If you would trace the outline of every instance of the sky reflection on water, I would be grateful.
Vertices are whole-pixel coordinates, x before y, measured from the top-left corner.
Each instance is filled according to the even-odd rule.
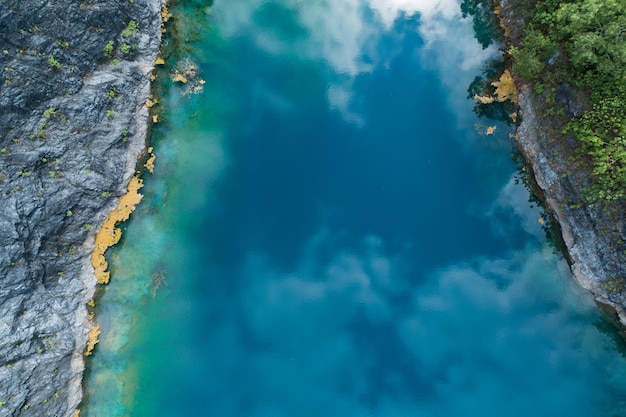
[[[367,0],[303,1],[216,1],[206,19],[220,29],[193,45],[200,51],[220,50],[204,61],[198,52],[206,83],[204,95],[182,99],[175,86],[168,86],[166,123],[156,136],[157,173],[146,181],[146,196],[113,259],[114,280],[101,301],[99,316],[105,330],[92,367],[88,416],[304,416],[596,416],[625,415],[626,363],[612,332],[606,330],[591,299],[574,285],[564,261],[545,240],[540,210],[533,207],[515,169],[506,127],[500,124],[495,137],[482,137],[475,129],[476,119],[465,89],[496,49],[481,50],[455,1]],[[164,272],[168,284],[151,297],[151,276]]]

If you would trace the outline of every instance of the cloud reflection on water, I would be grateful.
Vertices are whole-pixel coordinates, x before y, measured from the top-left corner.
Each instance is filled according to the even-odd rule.
[[[216,399],[227,416],[240,406],[243,397],[251,401],[245,415],[262,416],[300,415],[427,416],[461,415],[471,409],[472,415],[497,416],[557,415],[563,413],[598,415],[594,406],[598,391],[587,389],[590,378],[601,385],[606,371],[594,365],[604,363],[611,354],[604,336],[589,321],[594,302],[572,284],[565,263],[550,251],[531,247],[502,259],[474,259],[434,271],[425,277],[412,277],[406,257],[386,253],[384,242],[375,237],[364,238],[358,250],[336,250],[333,258],[325,261],[319,250],[332,238],[326,231],[311,240],[298,266],[289,272],[276,269],[261,252],[250,253],[244,268],[239,297],[230,301],[236,311],[212,339],[220,352],[230,352],[232,356],[221,360],[246,370],[245,378],[223,386]],[[560,270],[561,277],[546,276]],[[231,375],[232,368],[217,370]],[[624,361],[614,364],[624,370]]]
[[[452,108],[457,114],[467,114],[472,105],[466,99],[467,87],[486,60],[493,57],[498,52],[494,46],[483,51],[474,38],[471,22],[467,19],[462,19],[458,0],[330,0],[313,1],[285,0],[279,3],[269,2],[265,0],[232,1],[225,5],[216,4],[215,10],[223,35],[230,38],[247,37],[260,49],[271,55],[296,57],[307,60],[324,61],[337,75],[327,90],[327,99],[331,108],[340,112],[348,122],[361,127],[366,122],[363,115],[353,108],[354,93],[353,84],[359,75],[369,73],[378,67],[387,65],[390,58],[388,49],[382,53],[378,50],[382,37],[393,33],[394,22],[398,19],[419,19],[418,31],[425,44],[416,63],[437,72],[441,81],[450,92],[449,101]],[[294,36],[293,31],[299,32],[302,36]],[[396,32],[395,37],[404,36]],[[454,20],[459,24],[449,24]]]

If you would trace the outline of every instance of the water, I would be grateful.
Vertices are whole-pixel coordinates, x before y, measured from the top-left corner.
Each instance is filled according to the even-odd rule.
[[[153,139],[158,157],[156,174],[146,179],[145,199],[125,228],[123,241],[110,255],[113,279],[98,303],[98,319],[103,332],[87,378],[88,401],[82,416],[303,416],[626,416],[626,363],[623,343],[587,294],[574,285],[566,264],[545,238],[541,211],[532,204],[513,160],[507,126],[476,118],[465,90],[487,60],[498,55],[494,46],[484,51],[473,38],[471,21],[462,20],[457,2],[384,1],[217,0],[211,8],[192,3],[174,8],[182,37],[198,37],[183,54],[198,62],[205,82],[202,94],[186,96],[162,74],[164,121],[156,130]],[[481,135],[489,125],[497,126],[495,136]],[[172,66],[180,56],[170,56]]]

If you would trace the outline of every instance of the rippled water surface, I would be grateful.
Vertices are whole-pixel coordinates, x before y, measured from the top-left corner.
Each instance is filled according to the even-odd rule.
[[[564,260],[546,240],[541,211],[532,204],[513,160],[508,127],[475,116],[466,88],[498,49],[482,49],[474,39],[471,21],[462,19],[456,1],[386,0],[217,0],[209,9],[199,1],[174,8],[180,38],[199,36],[167,61],[172,65],[186,57],[198,63],[205,92],[187,96],[161,72],[163,121],[152,136],[158,157],[156,174],[146,178],[145,199],[125,229],[123,242],[110,254],[113,278],[99,302],[98,317],[103,333],[88,374],[85,416],[216,417],[401,416],[458,417],[544,416],[593,417],[626,416],[626,364],[622,342],[589,297],[574,284]],[[494,136],[484,134],[488,126],[497,126]]]

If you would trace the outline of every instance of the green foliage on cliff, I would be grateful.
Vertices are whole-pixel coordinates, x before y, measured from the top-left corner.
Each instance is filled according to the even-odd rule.
[[[512,47],[509,51],[514,59],[514,71],[519,75],[535,82],[553,86],[566,82],[590,94],[586,113],[580,119],[572,119],[565,129],[581,142],[584,158],[588,158],[592,167],[592,184],[586,189],[586,200],[590,203],[623,199],[626,194],[626,0],[572,0],[566,1],[548,0],[537,2],[525,29],[518,48]]]

